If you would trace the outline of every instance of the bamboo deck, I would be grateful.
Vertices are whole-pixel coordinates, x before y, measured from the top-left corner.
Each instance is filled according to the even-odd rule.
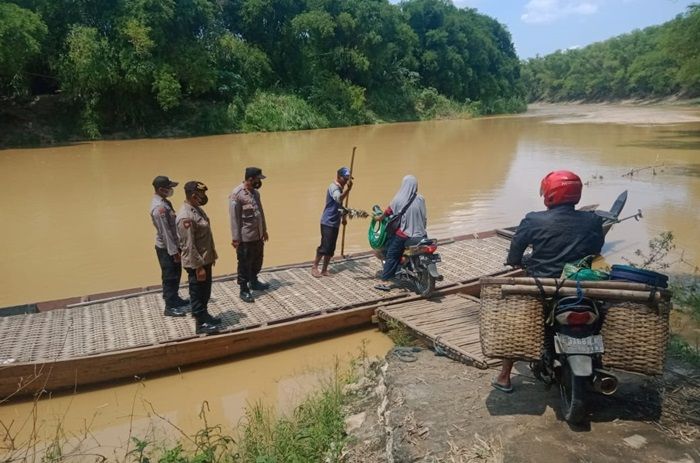
[[[395,304],[389,307],[377,309],[376,315],[382,322],[390,324],[394,323],[408,330],[415,336],[426,342],[437,352],[443,353],[450,358],[483,369],[500,364],[500,360],[487,358],[482,354],[479,331],[479,299],[468,295],[460,294],[452,294],[438,298]]]
[[[105,356],[114,353],[176,343],[198,338],[194,331],[194,323],[191,317],[175,318],[163,316],[163,301],[158,290],[80,304],[40,313],[0,317],[0,377],[6,369],[16,365],[30,366],[95,356]],[[261,279],[270,283],[269,291],[255,293],[255,304],[246,304],[237,297],[239,289],[233,277],[224,278],[214,282],[209,310],[214,315],[223,318],[222,334],[253,330],[258,331],[280,324],[303,321],[318,316],[411,296],[407,289],[395,289],[388,293],[373,289],[380,266],[378,260],[369,256],[360,256],[332,264],[333,276],[318,279],[311,276],[308,264],[266,270],[261,273]],[[492,234],[486,238],[449,240],[441,243],[439,251],[443,257],[439,269],[446,279],[436,285],[438,289],[506,271],[503,265],[509,245],[509,239]]]

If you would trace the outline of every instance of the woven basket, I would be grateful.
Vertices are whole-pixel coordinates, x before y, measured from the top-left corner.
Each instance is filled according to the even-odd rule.
[[[538,298],[530,296],[502,296],[500,284],[489,283],[487,279],[483,279],[481,285],[480,334],[482,351],[485,356],[495,358],[504,358],[518,360],[537,360],[541,356],[544,338],[544,326],[543,307],[541,302]]]
[[[667,346],[669,338],[669,315],[672,304],[666,300],[654,305],[641,303],[623,302],[614,303],[608,308],[602,329],[605,349],[603,360],[604,366],[651,375],[662,375]]]

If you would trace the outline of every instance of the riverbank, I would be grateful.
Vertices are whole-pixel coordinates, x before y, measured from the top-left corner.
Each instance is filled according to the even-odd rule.
[[[534,379],[526,364],[517,362],[513,382],[515,391],[510,395],[497,391],[489,385],[496,370],[481,370],[461,364],[423,349],[410,356],[389,354],[372,381],[361,385],[365,393],[360,393],[350,406],[346,426],[350,434],[350,441],[343,461],[352,462],[499,462],[585,461],[607,462],[628,461],[653,462],[691,462],[700,459],[700,369],[671,360],[664,376],[658,379],[632,374],[620,373],[620,390],[612,397],[593,395],[590,404],[590,424],[581,428],[570,428],[559,414],[559,392],[554,388],[547,390],[543,384]]]
[[[621,124],[649,126],[700,122],[700,99],[684,100],[665,100],[644,101],[634,101],[591,103],[582,102],[560,103],[547,103],[541,102],[528,104],[528,115],[549,118],[548,123],[561,125],[570,124]]]
[[[209,105],[205,108],[194,105],[169,119],[148,129],[140,127],[129,130],[106,130],[101,133],[99,140],[106,141],[158,138],[168,139],[240,133],[278,132],[349,126],[314,122],[315,118],[302,115],[311,108],[296,108],[281,97],[277,97],[279,101],[266,101],[250,109],[250,123],[238,126],[227,123],[228,108]],[[591,103],[581,102],[558,103],[536,102],[526,106],[527,115],[550,118],[552,124],[605,123],[644,125],[675,124],[700,121],[700,99],[631,100],[616,102]],[[0,149],[51,147],[97,140],[82,136],[77,128],[78,121],[73,121],[62,104],[59,95],[43,95],[24,105],[7,103],[0,111]],[[413,116],[387,120],[376,118],[366,121],[371,125],[399,122],[468,119],[483,116],[478,103],[460,104],[436,93],[426,90],[416,101]],[[523,109],[509,103],[505,111],[519,114]]]
[[[325,117],[304,100],[292,95],[261,92],[248,105],[241,107],[223,103],[191,101],[172,111],[165,117],[155,118],[147,125],[127,126],[123,124],[108,124],[92,132],[86,132],[80,113],[76,113],[59,95],[39,95],[28,101],[0,100],[0,149],[49,147],[100,140],[105,141],[158,138],[187,138],[199,136],[265,132],[279,132],[393,123],[451,119],[469,119],[484,114],[525,112],[526,104],[519,100],[505,100],[491,108],[479,102],[461,103],[450,99],[432,89],[423,89],[412,93],[409,111],[381,115],[368,109],[362,118],[331,120]]]

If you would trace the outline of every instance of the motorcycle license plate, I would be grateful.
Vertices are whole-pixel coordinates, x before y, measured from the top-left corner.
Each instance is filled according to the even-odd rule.
[[[601,335],[595,335],[583,338],[575,338],[559,333],[555,335],[555,347],[557,353],[574,354],[589,354],[602,353],[604,352],[603,339]]]
[[[441,262],[441,256],[438,254],[431,254],[430,257],[431,262]]]

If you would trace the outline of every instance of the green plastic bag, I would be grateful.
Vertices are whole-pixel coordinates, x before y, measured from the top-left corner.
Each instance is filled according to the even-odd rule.
[[[562,273],[561,278],[582,281],[594,281],[609,280],[609,273],[600,270],[596,270],[591,268],[592,263],[595,258],[595,255],[589,255],[573,263],[569,263],[565,264]]]
[[[368,234],[368,240],[371,247],[376,250],[383,248],[385,244],[387,236],[386,231],[386,226],[388,222],[388,217],[384,217],[380,222],[376,221],[373,217],[370,223]]]

